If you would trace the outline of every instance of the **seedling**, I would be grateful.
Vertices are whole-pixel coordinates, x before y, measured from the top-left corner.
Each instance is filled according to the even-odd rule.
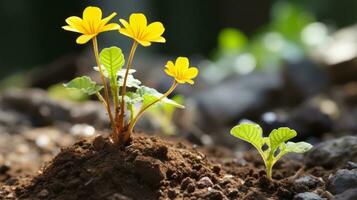
[[[135,79],[133,74],[137,71],[132,69],[133,59],[138,46],[148,47],[154,42],[163,43],[167,42],[162,35],[165,29],[161,22],[155,22],[148,24],[145,15],[140,13],[135,13],[130,16],[129,22],[123,19],[119,19],[123,27],[116,23],[108,23],[112,18],[116,16],[115,12],[109,16],[102,19],[102,12],[100,8],[90,6],[85,9],[82,18],[74,16],[65,19],[68,25],[61,27],[66,30],[83,34],[77,38],[76,42],[82,45],[92,40],[93,51],[97,66],[93,69],[99,72],[101,80],[101,85],[93,81],[87,76],[77,77],[65,85],[67,88],[80,90],[89,95],[96,95],[103,104],[109,117],[112,130],[111,141],[116,144],[126,144],[129,140],[135,126],[138,121],[145,111],[157,103],[169,104],[179,108],[185,107],[167,98],[173,92],[177,85],[187,83],[194,84],[193,80],[198,74],[198,69],[194,67],[190,67],[188,58],[184,57],[177,57],[176,62],[168,61],[165,67],[165,72],[174,79],[172,85],[166,93],[162,94],[154,89],[142,85],[140,80]],[[124,55],[119,47],[114,47],[105,48],[99,53],[97,37],[100,33],[107,31],[116,31],[132,39],[133,43],[124,69],[125,62]],[[138,111],[135,110],[136,104],[142,104]],[[130,92],[127,92],[127,88],[130,88]],[[128,117],[128,112],[130,112],[130,116]]]
[[[283,127],[273,130],[268,137],[263,137],[262,133],[263,133],[262,129],[259,125],[255,124],[248,124],[246,123],[238,125],[231,129],[231,134],[236,137],[252,144],[258,151],[263,159],[265,164],[267,177],[272,181],[272,169],[275,163],[282,157],[286,154],[291,152],[294,153],[304,153],[308,151],[312,148],[311,144],[304,142],[297,142],[299,143],[290,142],[284,143],[293,138],[297,135],[296,131],[286,127]]]

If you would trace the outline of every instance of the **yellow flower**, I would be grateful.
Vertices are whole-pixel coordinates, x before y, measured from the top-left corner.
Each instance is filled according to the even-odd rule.
[[[77,32],[77,33],[81,33],[84,35],[79,36],[76,41],[79,44],[84,44],[88,42],[88,41],[102,32],[114,30],[118,30],[120,28],[119,24],[115,23],[106,24],[117,14],[115,12],[113,13],[109,16],[103,19],[102,18],[102,13],[101,9],[97,7],[93,7],[89,6],[84,10],[83,15],[83,19],[79,17],[75,16],[68,17],[65,22],[69,25],[67,26],[63,26],[62,28],[68,31]]]
[[[139,13],[135,13],[130,15],[129,23],[125,20],[124,19],[120,19],[120,21],[124,27],[119,29],[120,33],[133,39],[139,43],[143,46],[150,46],[152,41],[153,42],[157,42],[164,43],[167,41],[162,36],[165,30],[164,25],[160,22],[154,22],[148,25],[147,24],[147,20],[144,14]]]
[[[168,61],[165,67],[166,67],[165,72],[170,76],[174,77],[177,82],[182,84],[188,82],[186,83],[194,84],[194,82],[192,79],[196,77],[198,74],[198,69],[194,67],[189,67],[189,62],[188,58],[184,57],[178,57],[176,60],[175,65],[172,61]]]

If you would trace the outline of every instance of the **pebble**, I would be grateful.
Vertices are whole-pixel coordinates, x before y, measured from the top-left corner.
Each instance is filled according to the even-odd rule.
[[[45,197],[49,195],[49,191],[46,189],[44,189],[40,191],[37,195],[39,197]]]
[[[329,179],[329,181],[328,190],[332,192],[334,194],[339,194],[349,189],[356,188],[357,188],[357,169],[348,170],[346,169],[339,169],[336,174]]]
[[[316,193],[310,192],[303,192],[305,193],[300,193],[295,195],[293,199],[294,200],[322,200],[322,198],[318,195]]]
[[[197,183],[197,186],[199,189],[211,187],[213,186],[213,183],[210,178],[206,176],[206,177],[201,178]]]
[[[357,162],[357,136],[347,136],[323,142],[315,146],[307,155],[307,164],[311,166],[318,166],[331,167],[344,166],[348,161]]]
[[[299,178],[294,181],[295,184],[301,184],[306,186],[310,188],[314,187],[321,181],[311,176],[303,176]]]
[[[334,198],[334,200],[356,200],[357,194],[357,188],[353,188],[355,189],[349,189],[340,194],[336,195]]]

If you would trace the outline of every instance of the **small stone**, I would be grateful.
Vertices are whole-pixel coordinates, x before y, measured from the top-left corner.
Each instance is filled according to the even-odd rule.
[[[329,183],[328,188],[333,194],[339,194],[349,189],[356,188],[357,188],[357,169],[350,170],[344,169],[340,169],[342,170],[338,170],[336,174],[329,179]]]
[[[212,169],[214,173],[219,174],[221,170],[221,167],[217,165],[215,165]]]
[[[183,180],[181,183],[181,189],[184,190],[188,187],[189,184],[193,183],[193,180],[189,177],[187,177],[184,179]]]
[[[191,184],[188,184],[187,188],[187,192],[189,193],[193,193],[195,190],[195,185],[193,183],[189,183]]]
[[[209,177],[204,177],[200,179],[197,183],[197,187],[200,189],[210,187],[214,186],[213,185],[213,183]]]
[[[224,196],[222,192],[214,189],[210,189],[208,194],[204,196],[204,199],[213,200],[220,200],[224,199]]]
[[[45,197],[49,195],[49,191],[46,189],[44,189],[40,191],[37,195],[39,197]]]
[[[93,142],[93,147],[98,151],[104,148],[105,144],[105,141],[102,135],[97,135],[99,136],[96,136]]]
[[[319,184],[320,181],[317,179],[313,177],[309,176],[305,176],[301,177],[295,180],[294,183],[297,184],[301,184],[306,186],[310,188],[312,188],[316,186],[318,184]]]
[[[170,199],[174,199],[177,195],[176,191],[173,189],[169,189],[168,192],[168,196]]]
[[[357,196],[357,188],[353,189],[349,189],[340,194],[336,195],[335,196],[334,200],[355,200]]]
[[[347,161],[346,168],[350,170],[353,169],[357,169],[357,163],[355,162],[353,162],[349,161],[348,163]]]
[[[316,145],[308,152],[307,157],[307,164],[311,166],[318,166],[331,167],[344,166],[349,161],[357,162],[357,136],[347,136],[339,138],[320,143]]]
[[[310,192],[303,192],[305,193],[300,193],[295,195],[293,199],[294,200],[322,200],[322,198],[318,195],[316,193]]]

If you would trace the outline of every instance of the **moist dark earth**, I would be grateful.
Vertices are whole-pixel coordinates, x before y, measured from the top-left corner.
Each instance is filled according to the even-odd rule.
[[[320,166],[309,166],[303,157],[296,156],[288,157],[277,163],[273,172],[274,181],[269,181],[266,177],[263,164],[258,154],[253,151],[245,154],[239,159],[223,148],[214,147],[201,149],[184,142],[168,141],[141,133],[135,134],[128,146],[122,148],[112,145],[106,138],[98,137],[93,140],[82,140],[64,149],[35,176],[25,177],[14,177],[4,169],[0,170],[2,177],[6,176],[0,184],[2,192],[0,194],[1,199],[58,199],[65,200],[86,199],[90,200],[101,199],[117,200],[136,199],[207,199],[211,200],[230,199],[244,199],[248,200],[263,199],[333,199],[333,190],[330,185],[331,178],[336,172],[338,168],[324,168]],[[353,162],[349,167],[353,170]]]

